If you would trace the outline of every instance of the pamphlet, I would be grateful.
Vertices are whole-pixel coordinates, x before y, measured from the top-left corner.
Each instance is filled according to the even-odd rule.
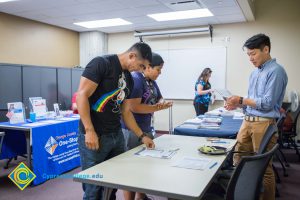
[[[8,113],[6,115],[9,119],[10,124],[24,123],[26,119],[25,117],[24,106],[22,102],[12,102],[7,104],[8,108]]]
[[[36,113],[36,118],[44,118],[46,116],[47,112],[46,100],[44,99],[33,99],[32,102],[32,108],[34,113]]]
[[[231,97],[232,95],[232,94],[229,90],[225,89],[215,89],[215,93],[216,92],[220,95],[221,95],[224,100],[226,101],[228,97]]]
[[[54,111],[57,117],[61,116],[59,107],[58,103],[55,103],[54,105],[53,103]]]
[[[176,155],[174,154],[180,149],[165,150],[167,149],[156,149],[158,148],[152,149],[148,149],[144,147],[143,149],[138,151],[138,152],[135,153],[135,155],[144,156],[148,156],[157,158],[168,159],[174,156],[172,155]]]

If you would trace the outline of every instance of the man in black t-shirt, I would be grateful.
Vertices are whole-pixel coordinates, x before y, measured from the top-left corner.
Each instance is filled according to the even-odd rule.
[[[76,100],[78,109],[81,119],[79,125],[79,134],[78,139],[81,162],[82,169],[84,170],[122,153],[125,151],[125,143],[121,128],[120,119],[121,115],[127,127],[133,131],[148,148],[154,148],[154,144],[152,140],[144,134],[137,124],[131,112],[128,104],[125,99],[128,97],[133,87],[133,81],[130,72],[140,70],[151,63],[152,55],[151,49],[147,44],[139,42],[135,44],[124,53],[116,55],[109,55],[95,58],[88,63],[82,75],[79,86]],[[84,195],[83,199],[94,200],[102,199],[103,196],[102,191],[103,187],[89,184],[83,184]]]

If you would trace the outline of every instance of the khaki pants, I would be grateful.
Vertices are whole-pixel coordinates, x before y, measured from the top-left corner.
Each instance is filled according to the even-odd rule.
[[[269,125],[274,123],[274,120],[264,121],[251,122],[244,120],[241,126],[237,136],[237,143],[235,149],[235,151],[258,152],[259,147],[262,139]],[[272,159],[268,165],[268,166],[264,175],[263,183],[264,187],[263,200],[275,200],[275,179],[273,170],[272,165]],[[241,158],[241,156],[245,156],[247,154],[240,154],[236,153],[233,157],[233,161],[234,165],[238,164]],[[276,144],[277,138],[276,136],[273,136],[267,148],[268,151]]]

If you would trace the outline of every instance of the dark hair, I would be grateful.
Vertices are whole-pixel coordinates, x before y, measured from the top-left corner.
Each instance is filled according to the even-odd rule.
[[[159,54],[152,52],[152,61],[150,66],[153,68],[156,66],[160,66],[165,63],[164,62],[163,58],[159,55]]]
[[[200,79],[204,80],[204,78],[206,78],[211,72],[212,74],[212,70],[209,68],[205,68],[202,72],[198,78],[198,81],[202,80]]]
[[[148,60],[151,64],[152,60],[152,54],[151,47],[147,44],[143,42],[137,42],[128,49],[127,52],[133,51],[137,51],[140,57],[141,55],[142,59],[144,59]]]
[[[255,35],[248,39],[243,46],[244,47],[248,48],[249,49],[258,49],[263,50],[264,47],[267,46],[269,47],[269,53],[271,49],[271,47],[270,38],[264,34],[258,34],[256,35]]]

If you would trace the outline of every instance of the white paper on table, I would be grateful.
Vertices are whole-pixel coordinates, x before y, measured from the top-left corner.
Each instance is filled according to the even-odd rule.
[[[202,119],[197,117],[195,118],[186,120],[184,123],[190,123],[195,124],[199,124],[204,120]]]
[[[188,123],[180,125],[181,128],[196,129],[197,129],[201,128],[201,124],[197,124]]]
[[[143,149],[138,151],[138,152],[135,153],[135,155],[144,156],[148,156],[158,158],[168,159],[172,157],[179,149],[168,150],[160,149],[151,149],[143,148]]]
[[[212,159],[202,157],[198,158],[192,157],[185,157],[180,160],[177,161],[171,166],[176,167],[189,169],[202,170],[203,170],[209,167],[209,165],[212,161]]]
[[[204,117],[203,120],[203,122],[210,123],[221,123],[222,122],[222,118],[218,117]]]

